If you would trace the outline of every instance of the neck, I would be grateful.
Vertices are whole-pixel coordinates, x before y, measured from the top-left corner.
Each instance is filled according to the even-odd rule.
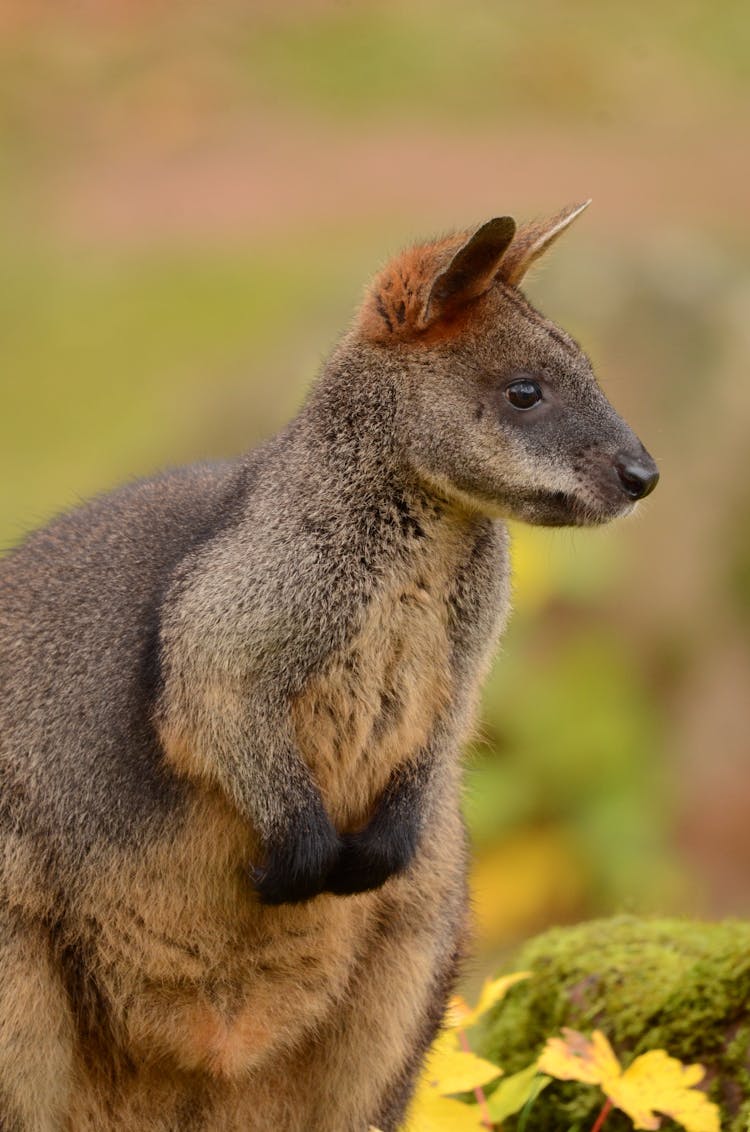
[[[343,468],[346,479],[363,476],[368,480],[389,479],[405,480],[414,479],[414,475],[400,456],[398,440],[398,398],[395,383],[387,374],[372,371],[361,358],[342,350],[327,363],[298,419],[306,438],[331,468]]]
[[[473,540],[478,531],[487,527],[490,521],[471,507],[462,506],[438,485],[425,482],[409,462],[400,439],[398,375],[364,368],[362,359],[344,352],[330,361],[290,430],[289,441],[302,453],[299,461],[307,506],[349,514],[373,533],[383,529],[389,543],[399,533],[407,542],[419,539]]]

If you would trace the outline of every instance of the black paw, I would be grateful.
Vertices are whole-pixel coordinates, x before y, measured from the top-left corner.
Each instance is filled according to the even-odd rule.
[[[284,838],[267,847],[265,862],[262,866],[251,868],[251,878],[263,904],[272,905],[303,902],[321,894],[341,849],[341,841],[331,823],[324,814],[313,820],[309,817],[287,831]]]
[[[339,856],[325,884],[325,891],[338,895],[349,895],[379,888],[391,877],[402,873],[412,861],[418,843],[418,827],[412,822],[397,825],[382,823],[376,820],[360,832],[344,836]]]

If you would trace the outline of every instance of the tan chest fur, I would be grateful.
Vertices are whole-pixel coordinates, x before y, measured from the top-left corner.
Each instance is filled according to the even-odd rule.
[[[275,1052],[289,1047],[336,1010],[379,922],[381,901],[412,900],[408,878],[395,878],[380,891],[343,899],[327,895],[305,904],[270,909],[259,905],[248,878],[248,866],[258,853],[252,832],[218,790],[198,791],[193,813],[182,831],[133,872],[115,862],[103,896],[100,891],[91,903],[111,909],[99,933],[100,971],[126,1047],[139,1058],[170,1063],[179,1071],[202,1071],[218,1077],[238,1078],[266,1063]],[[341,832],[363,825],[394,768],[410,759],[428,739],[436,717],[451,696],[450,649],[447,620],[448,570],[436,570],[426,553],[406,575],[394,575],[366,609],[358,631],[322,673],[309,682],[291,709],[297,743],[322,793],[331,818]]]
[[[95,969],[109,1018],[102,1036],[105,1067],[113,1036],[125,1056],[115,1104],[106,1103],[108,1082],[96,1075],[99,1058],[86,1046],[76,1064],[70,1126],[85,1132],[145,1132],[158,1105],[175,1104],[192,1090],[214,1097],[215,1110],[205,1129],[239,1132],[248,1128],[317,1127],[314,1121],[287,1126],[288,1113],[265,1119],[265,1107],[290,1095],[290,1080],[312,1081],[320,1063],[333,1099],[352,1086],[343,1062],[326,1063],[326,1047],[344,1021],[353,1044],[366,1043],[359,1013],[375,1022],[379,1050],[360,1086],[382,1087],[409,1052],[415,1023],[426,1005],[442,946],[435,924],[444,922],[447,894],[460,884],[461,860],[454,847],[463,844],[457,808],[446,794],[439,830],[430,830],[413,875],[393,878],[380,891],[342,899],[327,895],[302,905],[265,909],[256,902],[238,865],[237,854],[248,850],[239,826],[232,830],[218,796],[210,802],[209,812],[194,813],[205,836],[195,844],[196,827],[137,869],[114,865],[101,890],[89,893],[99,918]],[[334,1122],[337,1132],[351,1124]]]
[[[344,832],[365,824],[374,802],[395,767],[409,760],[428,740],[435,720],[450,696],[449,642],[447,630],[446,588],[436,571],[415,580],[396,577],[367,609],[361,630],[320,676],[311,681],[291,710],[298,746],[312,772],[334,823]]]
[[[377,893],[342,900],[329,895],[304,904],[271,908],[260,905],[251,887],[248,868],[253,852],[252,837],[223,798],[217,792],[197,800],[186,827],[139,863],[115,860],[87,895],[95,934],[97,976],[122,1052],[144,1066],[159,1064],[174,1071],[199,1071],[224,1079],[241,1078],[320,1022],[343,996],[377,900]]]

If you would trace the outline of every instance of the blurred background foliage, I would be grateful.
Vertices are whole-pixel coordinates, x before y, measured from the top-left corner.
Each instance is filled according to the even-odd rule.
[[[466,806],[476,850],[474,890],[485,960],[547,924],[620,910],[747,915],[750,860],[750,535],[747,467],[750,413],[749,19],[740,2],[596,3],[396,2],[189,3],[12,0],[0,10],[0,375],[0,541],[7,546],[58,509],[125,479],[171,463],[238,452],[278,428],[298,406],[323,356],[349,318],[368,273],[406,240],[507,212],[524,218],[591,195],[595,205],[526,285],[530,298],[587,344],[606,390],[661,463],[662,484],[635,519],[596,533],[515,529],[516,613],[487,685],[481,726],[469,752]]]

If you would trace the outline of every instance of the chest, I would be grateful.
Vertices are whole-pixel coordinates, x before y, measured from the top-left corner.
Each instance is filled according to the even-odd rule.
[[[329,813],[339,828],[355,827],[367,819],[369,809],[396,766],[408,760],[428,739],[437,716],[445,709],[454,693],[449,620],[449,580],[434,572],[430,575],[413,578],[394,578],[367,607],[356,631],[320,673],[313,677],[293,705],[292,717],[297,743],[320,788]]]

